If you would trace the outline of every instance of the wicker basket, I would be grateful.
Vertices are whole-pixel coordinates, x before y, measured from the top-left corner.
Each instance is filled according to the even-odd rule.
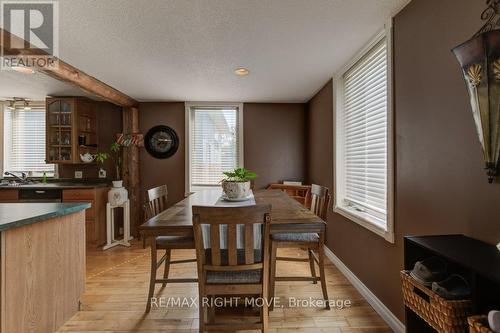
[[[488,320],[487,316],[483,315],[478,315],[480,316],[473,316],[468,318],[469,329],[469,333],[495,333],[489,328],[488,324]]]
[[[471,313],[473,303],[469,300],[447,300],[441,297],[428,288],[424,286],[410,277],[409,272],[405,271],[401,271],[403,297],[405,305],[417,314],[436,330],[441,333],[467,333],[467,318]]]

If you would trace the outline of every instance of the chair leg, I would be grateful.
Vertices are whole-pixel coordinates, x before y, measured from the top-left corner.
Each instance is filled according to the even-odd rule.
[[[262,333],[268,333],[269,325],[269,310],[268,306],[267,301],[264,301],[261,310],[262,329]]]
[[[203,305],[203,296],[200,295],[199,304],[199,333],[205,333],[205,309]]]
[[[272,311],[274,307],[275,282],[276,274],[276,262],[277,246],[276,242],[275,242],[271,240],[271,250],[270,267],[271,265],[270,273],[269,290],[269,294],[268,298],[271,302],[269,308]]]
[[[156,240],[153,238],[151,242],[151,264],[150,283],[146,309],[146,313],[149,313],[151,309],[151,300],[154,292],[157,268],[157,255],[156,244]]]
[[[215,307],[213,306],[214,302],[214,296],[210,296],[210,305],[212,305],[208,308],[207,309],[207,322],[212,324],[215,323]]]
[[[316,278],[315,263],[313,254],[312,249],[307,249],[308,253],[310,266],[311,276],[314,278]],[[313,281],[313,284],[317,284],[317,280]]]
[[[165,265],[164,270],[163,279],[168,279],[169,271],[170,267],[171,255],[171,250],[169,249],[167,249],[165,253],[166,258],[165,259]],[[164,287],[168,284],[166,282],[162,284],[162,287]]]
[[[318,256],[320,275],[321,284],[323,295],[324,300],[326,301],[326,305],[325,308],[329,311],[330,307],[328,300],[328,294],[327,290],[325,274],[324,267],[324,243],[320,241],[320,245],[318,251]]]

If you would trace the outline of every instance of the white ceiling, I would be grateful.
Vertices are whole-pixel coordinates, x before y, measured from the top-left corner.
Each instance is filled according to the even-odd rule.
[[[96,98],[84,92],[80,89],[67,83],[59,81],[41,73],[31,74],[25,74],[13,71],[0,71],[0,101],[12,99],[13,97],[26,98],[35,101],[44,101],[47,96],[86,96],[90,98],[96,99]]]
[[[140,101],[233,101],[256,102],[305,102],[376,33],[382,28],[387,19],[409,0],[60,0],[60,58],[104,82]],[[232,70],[241,66],[248,68],[251,74],[246,77],[236,77]],[[0,94],[4,95],[5,79],[0,81]],[[45,87],[45,92],[52,94],[57,87]]]

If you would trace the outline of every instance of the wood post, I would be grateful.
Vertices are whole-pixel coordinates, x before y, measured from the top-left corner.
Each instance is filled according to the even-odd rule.
[[[138,236],[138,226],[142,223],[140,183],[139,164],[139,148],[133,145],[123,149],[123,161],[122,174],[125,185],[129,192],[130,206],[130,226],[132,235],[136,237]],[[137,107],[125,107],[123,110],[123,132],[129,134],[139,133],[139,111]]]

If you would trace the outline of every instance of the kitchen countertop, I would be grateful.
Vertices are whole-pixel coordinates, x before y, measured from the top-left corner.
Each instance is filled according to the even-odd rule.
[[[110,185],[105,182],[91,182],[93,181],[85,182],[86,181],[78,182],[63,181],[61,182],[51,182],[45,183],[37,182],[30,184],[20,184],[15,186],[4,184],[0,184],[0,189],[37,189],[66,189],[89,188],[94,188],[109,187]]]
[[[35,223],[62,216],[71,214],[91,207],[90,203],[4,203],[0,205],[0,231],[3,231],[22,226]]]

